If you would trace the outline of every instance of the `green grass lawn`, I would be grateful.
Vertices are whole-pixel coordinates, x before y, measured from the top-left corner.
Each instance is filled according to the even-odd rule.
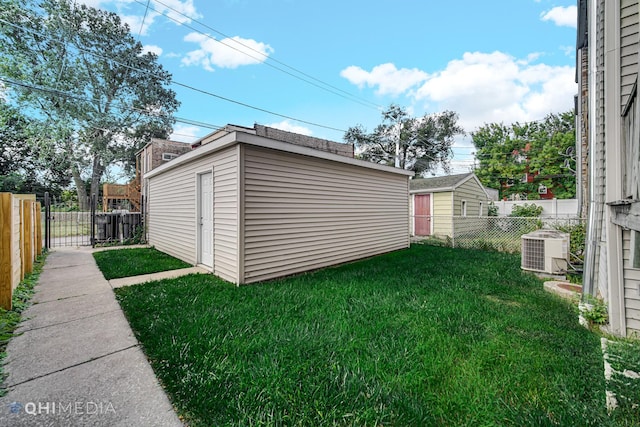
[[[603,363],[598,336],[578,325],[576,314],[569,304],[542,290],[542,281],[521,271],[518,255],[419,245],[408,249],[355,263],[257,285],[238,287],[211,276],[196,275],[116,289],[117,296],[155,371],[182,417],[192,426],[304,425],[315,426],[351,425],[355,426],[526,425],[634,425],[634,418],[620,412],[609,418],[605,409]]]
[[[172,270],[191,267],[191,265],[159,251],[154,248],[128,248],[126,249],[119,249],[100,251],[93,254],[99,268],[107,280]]]

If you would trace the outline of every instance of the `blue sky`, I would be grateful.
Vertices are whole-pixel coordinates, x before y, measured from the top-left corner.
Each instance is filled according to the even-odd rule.
[[[486,123],[540,120],[550,113],[573,109],[575,63],[576,1],[520,0],[477,1],[463,0],[454,2],[423,0],[216,0],[78,0],[95,7],[117,12],[144,46],[159,55],[159,61],[173,76],[174,82],[210,93],[204,94],[178,85],[174,87],[181,105],[172,139],[190,142],[213,131],[204,125],[221,126],[230,123],[247,126],[257,123],[341,142],[346,128],[360,124],[370,130],[381,121],[381,109],[392,103],[400,104],[416,116],[447,110],[456,110],[464,127],[469,133]],[[471,163],[472,148],[469,136],[457,139],[454,148],[453,173],[467,172]]]

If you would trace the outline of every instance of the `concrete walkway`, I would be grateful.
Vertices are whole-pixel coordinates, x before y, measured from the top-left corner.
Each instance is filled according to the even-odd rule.
[[[112,287],[99,271],[89,248],[57,248],[49,254],[39,280],[32,306],[23,313],[23,320],[7,348],[5,371],[7,375],[4,385],[9,393],[0,400],[0,426],[183,426],[157,380],[115,298]],[[116,285],[131,284],[154,279],[168,273],[162,273],[158,276],[143,276]],[[189,274],[190,268],[171,275]]]

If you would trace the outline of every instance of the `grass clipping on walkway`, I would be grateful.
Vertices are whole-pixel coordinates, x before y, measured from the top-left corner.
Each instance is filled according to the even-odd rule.
[[[262,284],[238,287],[210,276],[189,276],[118,289],[116,294],[155,371],[181,415],[191,426],[262,425],[402,425],[605,425],[609,423],[604,402],[603,362],[597,335],[580,326],[571,305],[543,291],[541,281],[520,271],[518,255],[415,245],[409,249],[355,263]]]
[[[93,255],[99,268],[104,276],[107,280],[153,273],[178,269],[192,267],[192,265],[159,251],[154,248],[128,248],[126,249],[118,249],[95,252]]]

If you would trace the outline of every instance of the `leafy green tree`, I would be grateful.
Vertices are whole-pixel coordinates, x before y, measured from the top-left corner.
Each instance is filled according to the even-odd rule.
[[[344,140],[355,145],[361,159],[391,166],[396,165],[401,168],[414,171],[419,177],[435,169],[440,165],[445,171],[449,170],[450,161],[453,155],[451,148],[455,137],[464,133],[463,128],[457,124],[458,117],[456,113],[449,111],[417,118],[410,117],[405,108],[392,104],[387,110],[382,113],[383,121],[370,134],[360,125],[348,129],[344,136]]]
[[[501,190],[501,197],[517,193],[531,199],[539,198],[537,189],[542,185],[552,190],[556,198],[574,198],[576,193],[575,160],[575,124],[572,111],[559,114],[550,114],[542,121],[522,124],[516,123],[509,126],[497,123],[487,124],[471,134],[476,151],[475,157],[478,165],[474,171],[484,186]],[[534,176],[533,182],[527,182],[523,179],[526,173]]]
[[[146,53],[117,15],[68,0],[0,0],[0,72],[6,85],[12,89],[13,101],[29,112],[32,118],[38,118],[48,125],[50,137],[39,141],[51,152],[62,151],[66,154],[80,203],[85,204],[87,199],[84,181],[88,176],[91,193],[98,194],[100,182],[107,167],[117,162],[130,163],[132,154],[153,136],[166,137],[171,131],[174,120],[173,115],[179,104],[173,91],[168,88],[172,78],[157,61],[157,55]]]
[[[33,168],[32,162],[34,154],[32,148],[28,142],[29,136],[28,121],[23,117],[17,109],[11,107],[0,99],[0,175],[6,176],[12,173],[20,172],[26,168]]]
[[[0,98],[0,191],[19,193],[35,193],[42,196],[45,190],[55,194],[69,183],[68,164],[64,155],[39,148],[38,140],[41,140],[42,129],[38,121],[28,119],[17,109],[10,106]]]

